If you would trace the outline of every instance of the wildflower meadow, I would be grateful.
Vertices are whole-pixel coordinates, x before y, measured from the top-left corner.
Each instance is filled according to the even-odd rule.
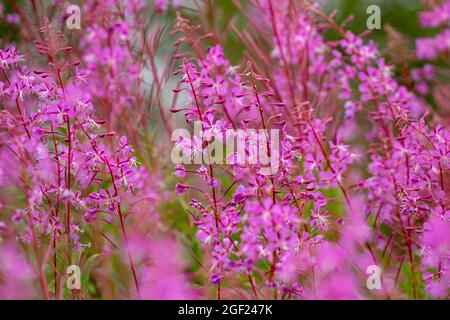
[[[327,300],[448,299],[450,291],[450,0],[397,1],[255,0],[5,0],[0,3],[0,299],[49,300]]]

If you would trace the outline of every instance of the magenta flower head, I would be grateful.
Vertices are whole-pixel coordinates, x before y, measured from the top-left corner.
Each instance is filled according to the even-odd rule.
[[[176,191],[178,195],[182,195],[186,192],[189,187],[186,185],[181,184],[177,184],[176,187]]]
[[[419,29],[403,34],[389,24],[389,6],[382,5],[384,28],[371,33],[334,12],[332,3],[316,0],[191,1],[171,0],[89,0],[68,6],[64,1],[14,2],[0,7],[1,40],[0,56],[0,299],[218,299],[246,300],[349,299],[449,299],[450,218],[450,66],[450,1],[427,1],[418,14]]]
[[[186,172],[185,167],[181,165],[177,165],[175,168],[174,175],[179,178],[184,178],[186,176]]]

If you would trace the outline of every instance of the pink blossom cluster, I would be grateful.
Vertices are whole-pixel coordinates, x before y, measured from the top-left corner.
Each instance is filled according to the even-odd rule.
[[[391,67],[384,61],[374,43],[332,24],[342,36],[341,40],[327,43],[312,13],[319,9],[317,5],[293,11],[289,1],[268,1],[258,3],[264,18],[260,32],[270,33],[272,37],[271,65],[264,66],[267,77],[257,74],[249,61],[241,74],[238,67],[230,66],[221,47],[216,45],[206,50],[196,41],[214,37],[209,34],[195,34],[196,28],[179,16],[174,32],[183,34],[177,44],[188,42],[193,49],[198,69],[191,59],[181,58],[182,86],[174,92],[186,90],[190,99],[185,108],[171,111],[184,111],[188,123],[194,120],[202,122],[203,135],[212,130],[241,129],[276,127],[282,130],[280,172],[271,176],[263,176],[257,168],[232,166],[219,174],[229,174],[231,180],[226,186],[216,180],[218,168],[212,165],[194,171],[177,165],[175,175],[185,180],[187,171],[208,181],[192,186],[185,183],[177,185],[178,194],[201,192],[204,202],[192,197],[191,203],[199,240],[211,250],[211,283],[217,284],[219,297],[222,284],[239,274],[248,279],[254,298],[283,294],[300,297],[333,298],[362,298],[358,285],[368,265],[381,263],[374,250],[402,256],[409,261],[412,274],[412,296],[417,297],[417,263],[414,256],[430,257],[434,264],[421,264],[420,270],[435,270],[426,276],[426,289],[435,297],[446,296],[448,289],[448,241],[444,240],[443,251],[432,253],[422,241],[426,238],[428,220],[436,221],[436,229],[448,227],[448,198],[444,182],[448,175],[449,131],[440,125],[430,128],[425,121],[428,114],[426,103],[393,79]],[[318,109],[330,102],[329,98],[334,92],[343,105],[343,126],[336,128],[332,137],[326,130],[333,123],[330,112],[324,109],[319,117]],[[349,145],[359,133],[369,146],[366,178],[355,172],[348,177],[348,168],[360,162],[362,155]],[[326,195],[323,189],[338,189],[348,213],[346,218],[338,218],[329,212],[329,205],[337,200]],[[432,79],[433,75],[430,65],[415,71],[416,80]],[[386,275],[384,293],[388,297],[395,292],[393,281],[396,269],[391,277]],[[325,235],[335,228],[340,237],[339,243],[326,241]],[[229,202],[220,201],[230,190],[236,190]],[[255,286],[254,274],[266,280]],[[195,152],[205,153],[201,140]],[[402,248],[398,253],[393,244],[399,241]],[[360,272],[352,272],[350,265],[355,265]],[[338,290],[344,282],[345,291]]]
[[[443,4],[434,8],[430,11],[422,12],[420,15],[420,22],[422,27],[427,28],[440,28],[441,30],[436,36],[432,37],[418,38],[416,41],[417,50],[416,54],[418,59],[423,60],[436,60],[440,54],[448,54],[450,47],[450,1],[446,0]]]
[[[403,299],[448,299],[450,287],[450,119],[441,106],[448,89],[441,81],[448,75],[450,1],[423,11],[418,17],[423,28],[442,28],[435,38],[417,38],[413,61],[403,61],[403,77],[367,31],[360,33],[348,30],[349,19],[338,25],[335,12],[325,14],[319,1],[266,0],[234,1],[234,18],[221,30],[220,8],[208,1],[156,1],[88,0],[81,3],[82,30],[65,30],[67,17],[63,3],[8,7],[7,27],[18,32],[19,41],[1,39],[0,60],[0,299]],[[82,288],[67,288],[66,268],[79,265],[82,275]],[[229,153],[221,153],[230,142],[230,131],[238,141]],[[370,284],[372,270],[381,270],[375,290]],[[200,130],[192,135],[177,135],[178,128],[190,133],[196,125]],[[174,154],[185,162],[173,164]]]
[[[117,118],[126,116],[126,109],[139,107],[143,102],[139,67],[131,63],[135,57],[128,28],[135,27],[137,17],[131,15],[142,9],[140,1],[125,3],[124,13],[130,16],[129,21],[121,21],[111,9],[120,2],[112,1],[103,7],[94,1],[85,4],[90,13],[86,19],[91,26],[76,50],[64,44],[63,35],[46,19],[33,49],[42,56],[44,62],[38,67],[28,67],[25,59],[13,45],[0,51],[2,75],[1,88],[2,110],[0,121],[2,125],[0,153],[1,157],[0,178],[2,191],[0,207],[7,215],[2,215],[0,236],[9,237],[15,235],[20,242],[30,246],[31,261],[23,260],[11,244],[4,245],[5,258],[16,253],[18,262],[3,260],[0,272],[18,283],[1,283],[2,289],[17,288],[9,297],[32,298],[33,278],[21,264],[39,271],[37,275],[41,297],[59,299],[67,294],[64,285],[65,268],[72,263],[80,263],[79,255],[93,256],[91,250],[111,257],[116,249],[127,258],[123,262],[130,273],[130,297],[155,298],[154,292],[145,288],[152,279],[146,279],[147,267],[156,258],[153,254],[146,260],[139,260],[131,250],[135,238],[139,238],[148,254],[154,249],[143,244],[149,240],[148,229],[159,230],[152,225],[159,222],[155,209],[162,196],[158,184],[158,173],[150,173],[137,159],[134,150],[126,136],[121,136],[118,132],[130,133],[135,138],[137,127],[130,125],[124,128]],[[133,238],[129,240],[127,221],[131,213],[140,222],[142,231],[134,227]],[[186,290],[172,296],[173,285],[166,288],[166,298],[193,297],[192,291]],[[184,282],[183,269],[175,262],[174,271],[167,276]],[[153,234],[155,246],[171,245],[177,251],[177,244],[170,240],[159,239]],[[24,271],[24,275],[9,276],[15,269]],[[120,236],[113,235],[109,226],[113,226]],[[19,290],[26,284],[22,278],[27,280],[28,290]],[[17,194],[5,192],[17,188]],[[105,17],[111,20],[101,26]],[[50,278],[45,272],[50,269]],[[150,179],[154,180],[150,189]],[[16,205],[17,200],[24,204]],[[186,285],[177,283],[181,288]]]

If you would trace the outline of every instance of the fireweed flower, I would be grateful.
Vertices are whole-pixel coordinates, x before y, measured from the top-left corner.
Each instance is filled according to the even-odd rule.
[[[80,73],[79,69],[74,70],[75,63],[61,67],[54,63],[46,70],[27,71],[17,65],[21,59],[14,48],[3,50],[0,54],[5,59],[2,67],[4,79],[9,87],[1,96],[9,111],[14,104],[21,117],[17,118],[8,113],[3,113],[1,120],[11,124],[2,131],[2,139],[8,147],[2,149],[3,159],[15,158],[22,163],[17,172],[25,168],[29,174],[20,178],[24,184],[22,188],[27,201],[25,209],[17,209],[12,219],[16,223],[23,225],[22,239],[34,246],[38,245],[36,235],[49,236],[53,243],[54,257],[53,263],[56,269],[56,251],[65,237],[68,263],[72,258],[71,247],[81,252],[83,248],[92,245],[82,241],[84,230],[77,221],[76,214],[87,210],[84,220],[90,223],[100,218],[110,223],[118,219],[126,246],[127,238],[125,225],[123,219],[124,202],[128,193],[133,199],[136,190],[142,187],[133,150],[125,137],[115,138],[115,133],[99,130],[101,121],[95,119],[89,90],[83,90],[84,84],[69,76],[73,72]],[[44,41],[38,43],[39,50],[55,60],[58,50],[50,46],[59,41],[59,36],[53,30],[48,21],[41,30]],[[15,184],[20,175],[18,172],[15,177],[8,180],[8,184]],[[130,255],[129,263],[134,274],[134,266]],[[47,288],[42,287],[44,294],[48,295]],[[24,186],[29,183],[33,186],[30,189]],[[2,161],[2,165],[8,165],[8,161]],[[63,82],[62,77],[67,77],[67,81]],[[12,137],[6,144],[7,136]],[[108,187],[99,188],[102,184]]]
[[[375,58],[365,61],[365,65],[358,66],[360,100],[371,108],[370,104],[374,107],[371,121],[374,125],[373,132],[368,138],[375,145],[371,151],[371,162],[368,167],[371,177],[365,180],[364,185],[368,190],[369,203],[366,209],[368,214],[374,215],[376,223],[388,225],[399,229],[404,238],[407,249],[412,273],[416,272],[413,251],[419,249],[413,243],[418,226],[425,226],[427,218],[433,220],[437,213],[448,207],[448,203],[444,194],[446,193],[445,178],[448,172],[449,132],[440,126],[429,128],[424,120],[426,116],[424,103],[404,88],[395,82],[382,60]],[[353,56],[360,56],[363,46],[362,42],[359,47],[355,46],[349,54]],[[356,80],[353,73],[347,73],[345,68],[341,68],[348,79]],[[348,47],[345,41],[341,45],[344,50]],[[392,230],[391,238],[395,236],[396,231]],[[414,279],[413,286],[415,292],[416,284]],[[390,245],[385,241],[386,248]]]
[[[32,282],[36,280],[34,277],[32,268],[25,257],[16,247],[13,243],[8,242],[1,244],[0,248],[2,255],[0,262],[0,299],[10,300],[11,299],[31,299],[34,295]]]
[[[189,280],[182,270],[185,266],[183,260],[180,256],[178,244],[171,238],[157,239],[151,239],[134,235],[130,238],[130,251],[133,252],[133,258],[138,268],[138,275],[141,287],[140,292],[141,298],[153,300],[154,299],[172,300],[179,299],[194,299],[198,297],[198,293],[189,285]],[[127,259],[127,253],[123,252],[124,259]]]
[[[279,288],[288,293],[291,287],[300,287],[300,284],[285,283],[281,277],[284,261],[295,255],[294,249],[304,239],[299,230],[323,230],[329,222],[325,207],[328,199],[317,189],[323,187],[341,185],[344,171],[355,159],[349,148],[339,142],[330,143],[332,154],[324,154],[322,142],[325,125],[329,120],[312,119],[312,109],[305,106],[295,105],[298,122],[297,128],[291,123],[276,121],[285,110],[281,108],[292,101],[288,91],[284,103],[273,101],[274,92],[259,92],[259,86],[269,81],[255,72],[250,63],[240,73],[225,60],[222,48],[217,45],[208,49],[206,56],[198,56],[198,67],[186,59],[182,61],[181,67],[183,90],[187,91],[190,99],[185,109],[187,122],[202,121],[203,131],[233,128],[251,128],[250,125],[266,128],[269,123],[281,129],[281,144],[280,171],[276,177],[265,177],[250,167],[233,165],[232,177],[235,184],[239,184],[231,202],[222,202],[217,195],[218,190],[228,188],[219,181],[218,186],[205,187],[207,205],[196,203],[198,235],[204,245],[212,248],[211,262],[212,274],[210,281],[219,287],[230,272],[241,274],[247,278],[253,290],[253,296],[258,297],[255,281],[252,276],[253,272],[262,272],[260,262],[265,261],[270,268],[266,274],[266,288]],[[317,211],[309,227],[302,213],[305,201],[314,201]],[[294,163],[299,160],[304,161],[305,178],[301,183],[299,177],[292,178]],[[188,36],[192,27],[179,15],[175,32],[182,31]],[[286,83],[281,65],[277,84]],[[201,175],[213,175],[215,168],[211,165],[209,170],[202,169]],[[317,60],[317,71],[325,72],[324,61]],[[183,193],[188,186],[177,184],[177,193]],[[302,133],[301,139],[288,134],[296,130]],[[279,91],[286,90],[286,85],[280,85]],[[282,52],[273,54],[281,60]],[[271,113],[274,107],[279,113]]]
[[[189,41],[195,52],[198,66],[188,59],[181,60],[182,88],[191,97],[185,109],[187,122],[202,120],[204,131],[216,121],[219,127],[246,128],[248,124],[266,126],[269,119],[284,118],[282,122],[272,121],[282,128],[281,172],[273,177],[263,177],[242,166],[233,166],[231,186],[238,185],[231,202],[223,202],[217,193],[228,188],[219,181],[218,188],[201,187],[206,203],[193,202],[201,242],[213,250],[211,257],[212,283],[218,286],[230,276],[229,270],[248,278],[254,296],[258,296],[258,288],[274,287],[287,294],[314,292],[315,298],[361,298],[357,282],[361,276],[350,271],[349,264],[356,263],[362,271],[369,265],[378,263],[368,242],[375,236],[379,246],[386,252],[394,237],[401,237],[413,275],[418,269],[414,258],[420,225],[446,207],[444,180],[448,167],[448,132],[442,127],[428,128],[425,121],[427,104],[394,80],[391,66],[387,65],[373,42],[365,42],[360,36],[340,30],[343,39],[330,46],[317,28],[317,18],[311,13],[319,8],[315,5],[298,10],[294,19],[286,1],[259,1],[265,23],[261,32],[271,32],[273,50],[270,80],[254,72],[251,63],[240,73],[225,60],[223,51],[218,44],[204,51],[198,40],[209,35],[195,35],[195,27],[179,16],[174,32],[183,32],[182,41]],[[356,117],[367,108],[372,129],[366,137],[371,145],[368,169],[371,177],[354,181],[359,190],[367,193],[367,199],[351,197],[345,172],[361,158],[346,143],[350,136],[341,127],[335,137],[327,141],[327,128],[332,120],[325,115],[317,117],[317,110],[335,89],[345,106],[345,123],[357,129]],[[298,256],[309,241],[311,263],[319,266],[335,254],[341,259],[335,280],[331,281],[325,268],[324,277],[329,283],[320,283],[321,294],[316,284],[309,288],[297,283],[298,292],[284,281],[309,272],[308,267],[303,270]],[[336,219],[327,207],[336,200],[325,195],[321,190],[333,187],[340,191],[349,215],[348,219]],[[325,234],[337,224],[344,225],[339,244],[328,242],[321,237],[311,237],[310,232]],[[252,275],[258,268],[258,261],[269,262],[265,282],[256,285]],[[377,234],[382,224],[390,228],[390,235]],[[367,216],[374,220],[373,236],[367,224]],[[307,66],[294,69],[305,56],[308,60]],[[425,78],[432,79],[431,70],[427,66]],[[210,174],[219,169],[216,165],[207,170]],[[259,93],[259,85],[270,90]],[[347,291],[336,290],[344,283]],[[293,211],[286,217],[278,213]],[[386,291],[393,287],[386,281]],[[415,279],[412,285],[415,292],[417,284]],[[351,228],[361,231],[355,234]]]
[[[450,18],[449,20],[450,12],[450,1],[446,0],[442,4],[441,6],[437,6],[430,11],[421,12],[419,16],[419,20],[422,27],[427,28],[441,28],[441,31],[433,38],[430,37],[426,38],[420,38],[416,40],[416,49],[417,47],[416,55],[419,60],[429,60],[433,61],[437,59],[439,54],[445,54],[450,48]]]
[[[424,273],[423,276],[426,286],[427,291],[434,297],[439,298],[444,298],[447,296],[450,282],[449,275],[450,253],[449,242],[449,230],[450,226],[449,219],[450,212],[448,211],[439,216],[433,217],[424,224],[424,232],[421,238],[422,268],[433,271]]]
[[[153,1],[148,7],[143,0],[85,1],[82,6],[82,32],[61,29],[42,19],[42,11],[15,9],[2,20],[20,31],[24,40],[0,49],[0,298],[36,298],[54,299],[64,298],[64,269],[71,264],[80,264],[84,276],[93,277],[92,288],[68,292],[73,297],[169,299],[217,298],[292,299],[449,298],[449,166],[450,138],[447,115],[429,104],[432,100],[446,101],[441,79],[445,75],[449,43],[449,0],[418,15],[421,27],[437,29],[434,37],[416,38],[414,69],[404,62],[398,71],[366,35],[353,33],[334,23],[334,15],[323,14],[319,1],[257,0],[244,6],[235,0],[236,14],[245,14],[250,23],[218,33],[218,24],[202,17],[215,6],[197,6],[186,11],[181,1]],[[156,107],[167,135],[171,137],[173,123],[166,113],[168,109],[199,133],[172,138],[174,150],[181,152],[183,161],[170,164],[166,140],[158,143],[151,132],[161,130],[153,115]],[[365,287],[368,268],[375,265],[381,269],[381,291]],[[158,46],[164,38],[175,39],[173,54],[158,55]],[[228,143],[230,130],[238,142],[220,163],[215,161]],[[230,52],[224,40],[237,39],[246,53]],[[276,153],[276,170],[268,172],[263,158],[272,159]],[[62,3],[55,2],[44,12],[65,12]],[[338,35],[331,41],[324,34],[332,28]],[[38,21],[43,28],[36,30],[27,21]],[[52,22],[66,22],[63,13]],[[267,132],[278,131],[276,142]],[[148,24],[146,10],[153,13]],[[98,272],[88,274],[93,265]]]
[[[141,0],[130,1],[122,7],[123,18],[113,13],[117,6],[122,6],[122,1],[110,0],[100,7],[95,1],[89,1],[83,5],[83,14],[86,18],[88,26],[80,43],[83,54],[80,58],[85,63],[85,69],[81,74],[77,72],[75,76],[77,80],[83,79],[88,80],[85,86],[89,91],[93,99],[98,99],[100,105],[106,106],[102,112],[102,116],[107,118],[110,130],[126,123],[117,124],[119,117],[130,117],[129,109],[134,106],[134,113],[137,113],[144,101],[139,87],[143,80],[140,71],[141,65],[134,57],[132,43],[138,40],[135,35],[139,22],[135,12],[143,9],[144,5]],[[132,129],[126,127],[127,131]]]

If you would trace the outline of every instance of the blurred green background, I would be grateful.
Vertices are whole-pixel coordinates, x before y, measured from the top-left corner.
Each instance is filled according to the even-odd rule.
[[[366,24],[367,18],[371,15],[367,13],[367,8],[371,5],[378,5],[381,10],[381,22],[382,26],[381,30],[373,30],[371,36],[383,48],[387,42],[386,24],[390,25],[409,38],[415,38],[419,36],[426,36],[432,31],[420,28],[418,18],[418,13],[424,10],[423,0],[322,0],[326,12],[331,12],[334,8],[338,9],[337,21],[341,22],[351,15],[354,17],[353,21],[348,25],[348,29],[358,33],[362,32],[367,29]]]

